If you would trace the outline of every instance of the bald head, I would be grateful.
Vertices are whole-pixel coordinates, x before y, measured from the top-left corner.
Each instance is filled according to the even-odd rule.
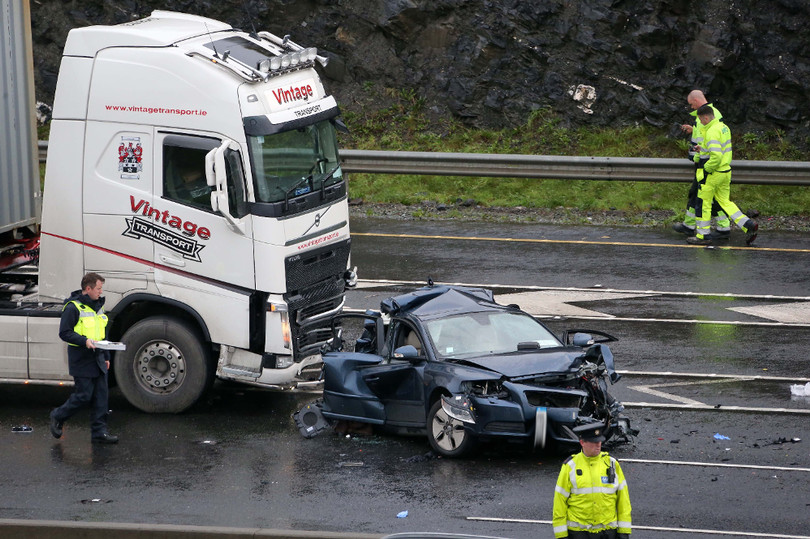
[[[694,111],[696,110],[708,102],[704,94],[701,90],[693,90],[688,94],[687,99],[688,103]]]

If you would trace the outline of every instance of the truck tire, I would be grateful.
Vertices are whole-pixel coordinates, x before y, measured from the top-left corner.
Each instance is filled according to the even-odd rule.
[[[213,381],[214,371],[208,348],[197,331],[186,323],[176,318],[150,317],[136,323],[128,329],[122,337],[127,349],[115,354],[114,370],[117,383],[125,397],[133,406],[147,413],[180,413],[191,407],[204,393]]]

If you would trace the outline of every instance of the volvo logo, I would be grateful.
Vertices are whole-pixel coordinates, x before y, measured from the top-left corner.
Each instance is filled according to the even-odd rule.
[[[302,235],[302,237],[305,236],[311,232],[313,228],[317,228],[321,225],[321,220],[331,208],[331,206],[326,208],[323,212],[315,214],[313,223]]]

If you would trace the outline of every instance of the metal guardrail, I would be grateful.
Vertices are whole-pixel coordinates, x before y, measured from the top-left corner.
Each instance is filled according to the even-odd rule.
[[[355,172],[385,174],[407,174],[445,176],[510,177],[545,179],[567,179],[613,181],[685,182],[693,180],[694,167],[687,159],[554,156],[495,154],[376,151],[358,150],[342,150],[343,169],[347,172]],[[766,161],[751,161],[739,160],[733,162],[733,183],[738,184],[787,185],[810,186],[810,162]]]
[[[618,181],[677,182],[689,182],[693,179],[694,167],[687,159],[657,158],[631,158],[460,153],[383,151],[359,150],[341,150],[342,168],[347,172],[356,173],[518,178]],[[733,183],[742,184],[809,186],[810,182],[810,162],[776,161],[754,161],[738,160],[733,162]],[[39,141],[39,160],[44,163],[47,153],[47,141]]]

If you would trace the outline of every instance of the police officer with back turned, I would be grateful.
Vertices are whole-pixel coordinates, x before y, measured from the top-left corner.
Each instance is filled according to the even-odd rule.
[[[65,421],[83,408],[91,407],[91,439],[93,443],[113,444],[118,442],[118,437],[109,433],[107,429],[109,352],[96,347],[96,341],[104,340],[108,318],[104,313],[103,307],[105,300],[102,296],[105,279],[96,273],[88,273],[81,279],[81,290],[74,291],[64,304],[61,319],[59,335],[62,340],[68,343],[69,372],[75,381],[74,391],[63,405],[53,410],[50,415],[50,431],[55,438],[61,438]]]
[[[573,430],[578,434],[582,451],[568,458],[563,464],[556,484],[553,505],[553,530],[556,538],[585,539],[628,539],[631,533],[631,507],[627,485],[619,462],[601,449],[605,427],[602,423],[579,426]]]

